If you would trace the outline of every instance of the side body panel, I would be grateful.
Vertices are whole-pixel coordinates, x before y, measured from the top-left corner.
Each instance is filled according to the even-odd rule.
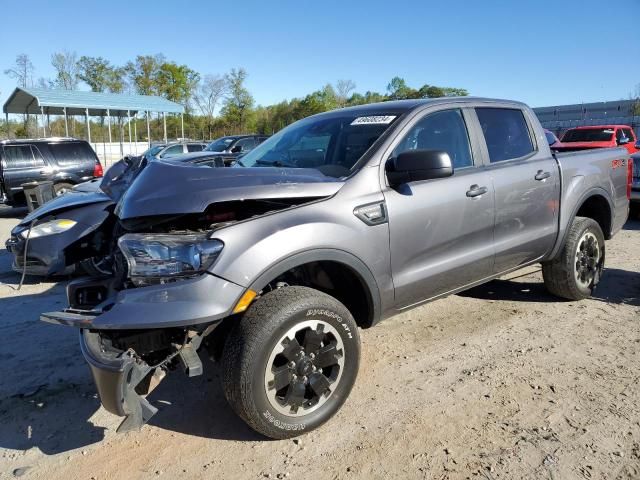
[[[561,249],[569,226],[582,204],[591,196],[599,196],[605,199],[610,209],[612,221],[610,231],[604,231],[605,237],[609,238],[621,229],[628,217],[629,203],[626,196],[627,164],[629,157],[625,148],[599,149],[556,155],[559,163],[562,176],[562,189],[560,203],[560,210],[558,239],[554,248],[546,258],[553,258]]]

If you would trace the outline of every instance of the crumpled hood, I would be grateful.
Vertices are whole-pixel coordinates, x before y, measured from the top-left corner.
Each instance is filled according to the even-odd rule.
[[[336,193],[344,183],[340,180],[326,176],[314,169],[257,167],[253,168],[236,167],[226,168],[211,168],[171,162],[156,161],[150,163],[137,177],[117,205],[116,213],[120,219],[125,219],[148,216],[196,213],[202,212],[210,205],[214,203],[237,200],[261,199],[316,198],[328,197]]]
[[[29,224],[34,220],[62,211],[81,206],[103,202],[108,202],[113,203],[113,200],[99,188],[100,182],[92,181],[81,184],[59,197],[54,198],[27,215],[18,225],[25,226]]]

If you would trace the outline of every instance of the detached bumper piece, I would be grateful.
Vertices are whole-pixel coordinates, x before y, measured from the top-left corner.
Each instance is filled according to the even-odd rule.
[[[154,369],[141,360],[135,358],[131,352],[125,352],[114,349],[105,349],[98,334],[85,329],[80,329],[80,344],[83,355],[89,364],[102,404],[107,411],[116,415],[126,417],[116,431],[121,433],[139,429],[152,418],[158,410],[139,394],[147,393],[150,379]]]

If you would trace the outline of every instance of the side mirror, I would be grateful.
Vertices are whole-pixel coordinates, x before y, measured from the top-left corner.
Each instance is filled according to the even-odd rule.
[[[231,149],[231,153],[240,153],[242,150],[242,146],[240,145],[236,145]]]
[[[129,155],[125,155],[123,158],[123,163],[124,161],[125,165],[130,166],[133,162],[134,158],[133,157]]]
[[[617,141],[617,145],[625,145],[629,143],[630,143],[630,139],[625,137],[623,137]]]
[[[396,157],[389,159],[386,165],[386,169],[387,177],[391,186],[397,186],[406,183],[418,181],[442,178],[448,177],[452,175],[454,170],[449,154],[445,151],[433,150],[409,150],[401,153]]]

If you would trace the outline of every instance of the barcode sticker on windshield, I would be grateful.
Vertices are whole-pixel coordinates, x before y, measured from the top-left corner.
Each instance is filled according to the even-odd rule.
[[[385,115],[383,116],[371,116],[359,117],[352,121],[351,125],[366,125],[385,124],[389,124],[397,117],[392,115]]]

